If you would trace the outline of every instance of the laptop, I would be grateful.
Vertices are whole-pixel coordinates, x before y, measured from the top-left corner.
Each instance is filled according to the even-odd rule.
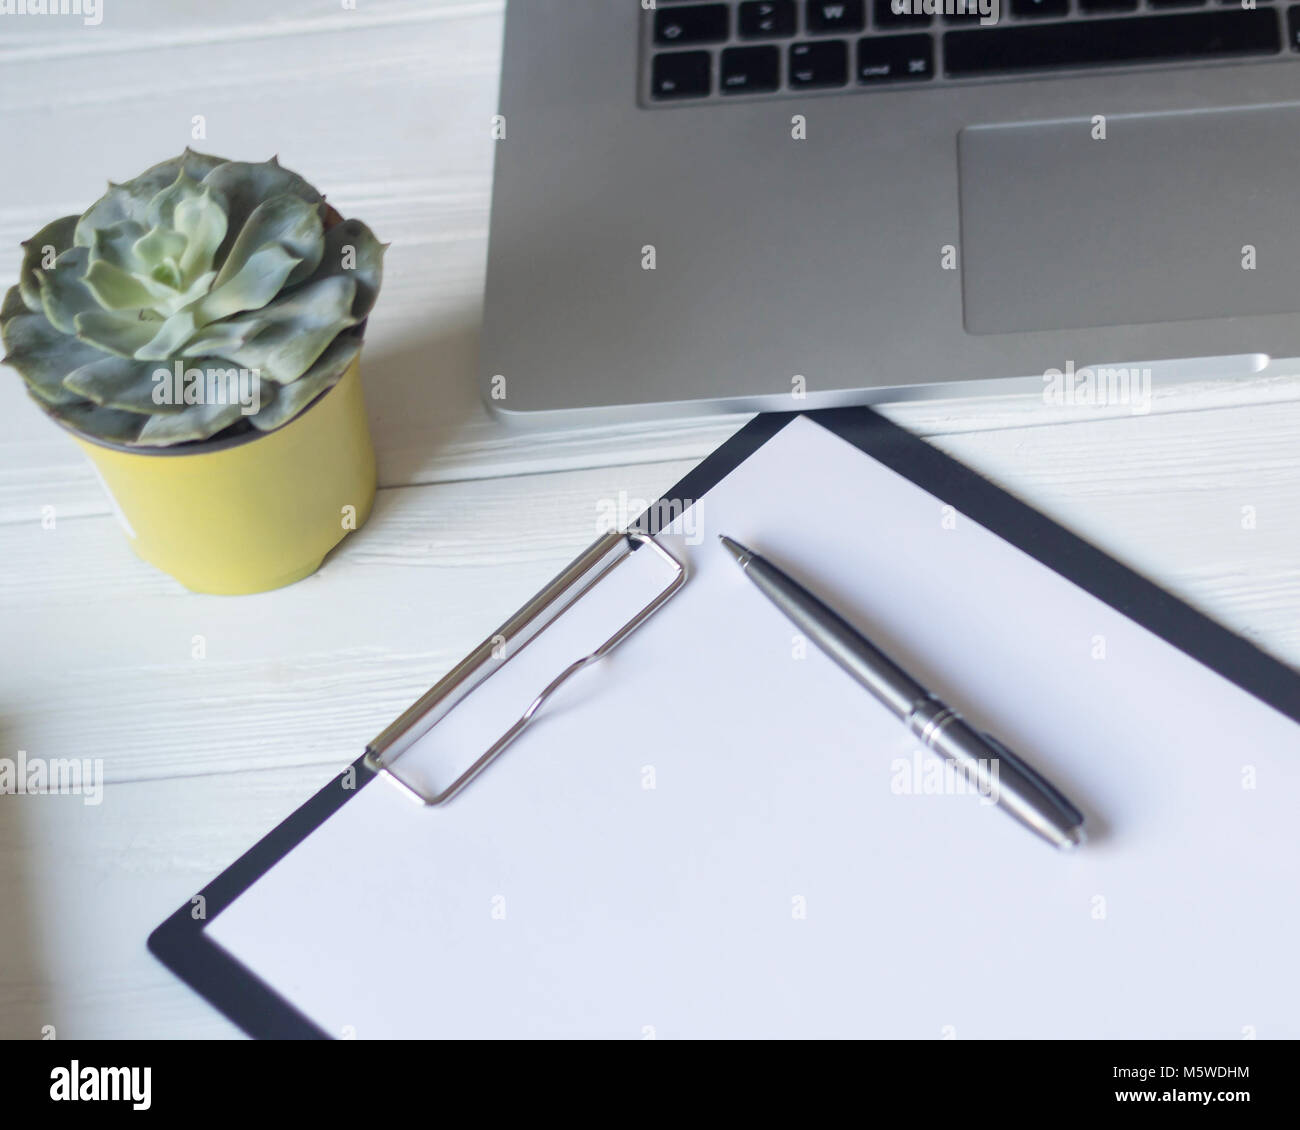
[[[1291,371],[1300,352],[1300,188],[1294,175],[1300,144],[1300,5],[1244,0],[513,0],[508,2],[479,381],[488,406],[514,422],[556,424],[829,406],[1034,388],[1061,395],[1097,372],[1091,404],[1125,391],[1113,374],[1144,374],[1149,383]]]

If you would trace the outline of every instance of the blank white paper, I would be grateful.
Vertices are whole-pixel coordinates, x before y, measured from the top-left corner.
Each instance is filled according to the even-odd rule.
[[[446,808],[423,811],[381,780],[366,787],[212,922],[208,935],[330,1034],[363,1037],[1300,1037],[1300,984],[1294,965],[1300,861],[1300,727],[959,513],[945,522],[945,504],[804,417],[783,430],[697,504],[698,545],[670,530],[660,541],[689,560],[692,578],[679,595],[603,663],[580,674],[503,757]],[[978,796],[944,794],[903,726],[793,630],[716,543],[725,532],[770,557],[826,596],[922,681],[1025,756],[1087,813],[1090,843],[1071,855],[1056,852]],[[638,552],[397,763],[415,777],[443,784],[491,742],[544,684],[666,580],[662,564]]]

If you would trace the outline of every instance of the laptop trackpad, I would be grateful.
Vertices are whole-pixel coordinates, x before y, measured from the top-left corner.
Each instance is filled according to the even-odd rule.
[[[1105,137],[1092,119],[966,128],[959,135],[964,320],[967,332],[984,334],[1295,312],[1300,306],[1300,206],[1295,187],[1295,139],[1300,136],[1300,105],[1110,117],[1104,123]]]

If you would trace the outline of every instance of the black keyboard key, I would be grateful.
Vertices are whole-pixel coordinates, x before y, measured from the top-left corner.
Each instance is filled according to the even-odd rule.
[[[869,37],[858,40],[857,49],[857,76],[859,84],[872,84],[903,80],[931,79],[934,74],[934,45],[931,35],[914,35]]]
[[[1110,65],[1278,53],[1281,45],[1277,19],[1270,9],[1221,11],[1110,19],[1094,19],[1064,23],[963,29],[944,33],[945,73],[958,76],[1095,65]]]
[[[932,20],[932,16],[920,11],[921,5],[920,0],[873,0],[873,26],[879,30],[892,30],[905,27],[928,26]]]
[[[1069,0],[1011,0],[1011,8],[1014,15],[1023,18],[1042,18],[1063,17],[1069,14]]]
[[[866,25],[865,0],[808,0],[806,21],[808,33],[846,33],[862,31]]]
[[[780,50],[775,46],[726,48],[721,54],[721,68],[720,89],[723,94],[734,94],[776,91],[780,86]]]
[[[844,86],[848,81],[848,56],[847,45],[842,41],[819,41],[808,43],[798,43],[791,46],[789,84],[795,89]]]
[[[1167,8],[1182,7],[1203,6],[1206,0],[1149,0],[1151,7],[1163,9]]]
[[[739,6],[739,33],[742,38],[768,38],[793,36],[796,29],[796,12],[794,0],[748,0]]]
[[[1287,10],[1286,19],[1287,37],[1291,50],[1300,52],[1300,5],[1292,5]]]
[[[668,10],[657,10],[655,18],[655,40],[657,44],[671,46],[726,41],[729,33],[729,7],[723,3],[711,4],[672,8]]]
[[[693,51],[659,54],[654,57],[652,71],[651,93],[655,99],[662,100],[707,96],[711,91],[711,59],[708,51]]]
[[[1138,0],[1080,0],[1080,9],[1086,14],[1091,14],[1099,12],[1128,11],[1136,10],[1138,6]],[[1239,3],[1241,0],[1230,0],[1234,3]]]

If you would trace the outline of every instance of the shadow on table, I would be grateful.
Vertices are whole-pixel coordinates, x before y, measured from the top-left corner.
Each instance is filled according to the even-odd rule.
[[[465,441],[466,425],[487,420],[476,383],[481,310],[477,303],[440,317],[428,331],[396,340],[370,328],[362,361],[362,379],[378,462],[381,486],[404,485],[427,478],[429,467],[440,459],[449,443]]]

